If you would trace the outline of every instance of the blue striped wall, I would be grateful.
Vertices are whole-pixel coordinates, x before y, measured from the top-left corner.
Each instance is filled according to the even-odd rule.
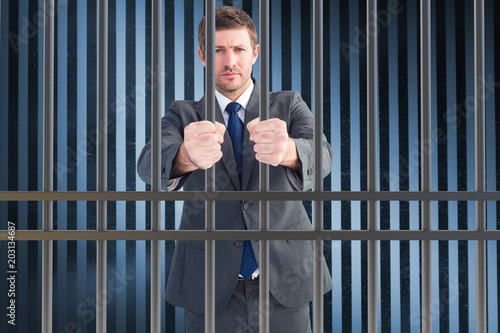
[[[37,0],[1,1],[0,150],[0,191],[42,190],[42,90],[43,0]],[[429,146],[432,159],[432,190],[474,191],[473,0],[432,1],[432,116],[433,136]],[[62,191],[92,191],[96,189],[96,33],[96,1],[59,0],[57,8],[55,57],[55,189]],[[379,0],[378,13],[380,190],[419,191],[420,87],[419,2],[414,0]],[[332,0],[324,2],[324,131],[332,145],[335,157],[332,172],[325,180],[325,191],[365,191],[367,178],[366,141],[366,2]],[[136,159],[150,135],[151,0],[109,1],[108,164],[108,189],[122,191],[150,190],[135,174]],[[475,242],[437,241],[433,243],[433,330],[437,332],[473,332],[475,327]],[[272,90],[297,90],[311,106],[312,6],[308,1],[271,0],[270,82]],[[110,241],[108,245],[108,331],[113,332],[149,332],[150,242]],[[95,332],[95,241],[59,241],[54,243],[54,332]],[[420,247],[417,241],[381,241],[380,246],[380,273],[379,330],[383,332],[420,332]],[[197,25],[204,12],[202,0],[164,0],[164,56],[165,106],[177,99],[200,99],[204,92],[204,71],[197,55]],[[325,296],[325,332],[366,332],[367,328],[366,241],[333,241],[325,243],[325,251],[335,288]],[[486,150],[487,190],[500,189],[500,91],[497,87],[500,69],[500,25],[493,19],[500,16],[500,3],[486,0]],[[12,332],[40,331],[41,271],[41,246],[40,242],[18,242],[18,324]],[[325,202],[325,230],[366,230],[367,202]],[[142,230],[150,228],[149,202],[108,202],[108,230]],[[53,227],[58,230],[96,229],[96,202],[55,202]],[[433,202],[433,229],[474,229],[474,202]],[[499,332],[500,242],[491,241],[487,243],[488,332]],[[419,202],[380,202],[380,229],[419,230]],[[16,221],[18,229],[41,229],[41,204],[34,202],[0,202],[0,221]],[[163,302],[162,323],[165,332],[183,332],[183,311]],[[163,228],[174,229],[179,220],[181,202],[168,202],[163,205]],[[232,5],[245,9],[258,25],[258,0],[217,1],[217,6]],[[487,202],[487,229],[499,229],[500,202]],[[168,273],[174,242],[163,242],[162,286]],[[6,261],[0,260],[0,308],[6,308]],[[8,331],[6,320],[0,320],[0,331]],[[259,63],[254,66],[254,75],[258,81]],[[6,253],[6,242],[1,241],[1,253]],[[303,202],[310,212],[312,203]]]

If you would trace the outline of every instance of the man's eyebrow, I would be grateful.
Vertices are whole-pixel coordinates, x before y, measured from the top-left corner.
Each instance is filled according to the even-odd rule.
[[[247,47],[243,44],[239,45],[236,45],[230,47],[232,48],[245,48]],[[220,49],[224,49],[227,47],[220,45],[215,45],[215,48]]]

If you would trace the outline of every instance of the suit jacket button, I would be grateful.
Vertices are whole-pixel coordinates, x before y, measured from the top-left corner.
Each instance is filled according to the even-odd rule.
[[[244,203],[243,205],[243,209],[245,210],[248,209],[249,205],[248,203]]]
[[[241,247],[243,244],[243,242],[241,241],[235,241],[234,243],[236,247]]]

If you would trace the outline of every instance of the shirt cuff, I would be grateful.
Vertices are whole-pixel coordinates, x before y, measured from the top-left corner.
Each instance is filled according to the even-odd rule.
[[[298,174],[292,170],[288,168],[285,167],[287,176],[292,185],[295,189],[297,191],[303,191],[303,183]]]
[[[176,177],[178,178],[169,179],[169,181],[167,183],[167,191],[174,191],[177,187],[182,177]]]

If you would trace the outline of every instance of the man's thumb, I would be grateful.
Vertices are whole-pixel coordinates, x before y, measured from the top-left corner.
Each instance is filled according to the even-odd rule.
[[[215,124],[215,133],[219,135],[219,143],[222,143],[224,140],[224,134],[226,130],[226,128],[223,124],[216,121]]]
[[[258,116],[257,118],[254,119],[247,124],[247,128],[250,134],[250,138],[249,139],[253,141],[253,135],[254,127],[258,124],[260,120]]]

